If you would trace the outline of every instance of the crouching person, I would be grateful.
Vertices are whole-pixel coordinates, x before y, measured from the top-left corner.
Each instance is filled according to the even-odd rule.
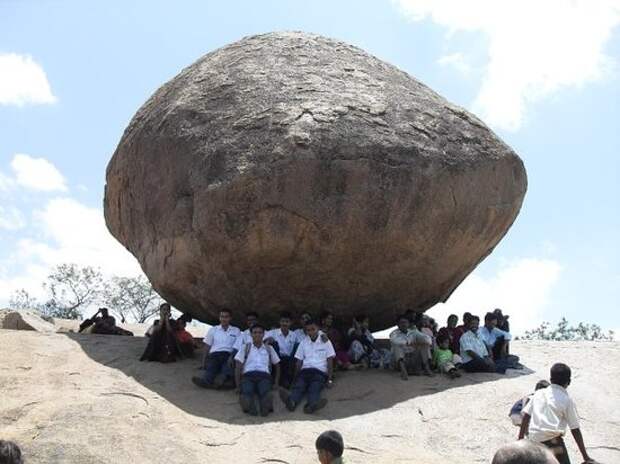
[[[243,412],[256,416],[259,411],[261,416],[266,416],[273,411],[273,401],[272,388],[278,385],[280,376],[280,359],[272,346],[263,343],[265,328],[259,324],[255,324],[250,330],[252,342],[242,346],[235,356],[236,366],[235,374],[237,390],[240,395],[240,402]],[[272,378],[272,365],[275,371],[275,384]],[[256,408],[255,396],[258,397],[259,409]]]
[[[327,400],[321,397],[321,392],[326,385],[331,386],[332,380],[334,359],[336,355],[332,343],[320,337],[318,324],[311,320],[306,322],[305,328],[307,336],[300,343],[295,354],[297,362],[297,376],[293,384],[290,394],[285,390],[281,390],[281,398],[289,411],[294,411],[306,394],[307,402],[304,408],[304,412],[310,414],[322,408],[327,404]]]

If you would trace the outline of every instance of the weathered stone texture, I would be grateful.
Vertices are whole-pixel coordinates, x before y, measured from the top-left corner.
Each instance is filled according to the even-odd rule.
[[[108,166],[105,202],[105,218],[111,233],[137,257],[145,272],[160,294],[180,309],[206,321],[214,321],[221,306],[237,311],[256,310],[270,320],[278,309],[331,309],[345,318],[362,308],[372,315],[376,327],[391,326],[395,314],[407,308],[423,310],[448,297],[453,290],[498,243],[518,215],[526,189],[526,174],[521,159],[476,117],[450,103],[411,76],[353,46],[316,35],[301,33],[274,33],[250,37],[207,54],[158,90],[134,116]]]

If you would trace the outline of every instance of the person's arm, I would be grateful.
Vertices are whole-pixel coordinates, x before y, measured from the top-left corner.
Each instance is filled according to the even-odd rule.
[[[523,413],[522,421],[519,432],[518,437],[519,440],[523,439],[528,433],[531,416],[527,413]]]
[[[586,449],[583,438],[582,434],[579,428],[575,428],[570,430],[576,443],[582,455],[584,462],[591,462],[593,461],[589,456]]]
[[[293,375],[293,379],[295,379],[301,370],[303,365],[303,361],[301,359],[297,359],[295,365],[295,367]]]
[[[328,372],[327,373],[328,377],[327,386],[331,387],[333,380],[333,375],[334,357],[329,357],[327,360],[327,368]]]
[[[278,363],[274,365],[275,373],[275,378],[273,386],[274,389],[277,389],[280,383],[280,379],[281,373],[280,364],[278,361]]]
[[[236,386],[235,391],[240,394],[241,373],[243,365],[243,363],[237,360],[235,364],[236,364],[235,369],[235,384]]]

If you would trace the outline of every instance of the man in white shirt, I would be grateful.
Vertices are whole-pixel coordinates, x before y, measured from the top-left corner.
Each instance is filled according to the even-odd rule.
[[[479,329],[478,333],[479,337],[483,340],[487,348],[487,350],[492,356],[494,360],[506,358],[508,343],[512,338],[510,333],[497,328],[498,318],[497,314],[490,312],[485,315],[485,323],[483,327]]]
[[[278,385],[280,374],[280,359],[272,346],[263,343],[265,328],[256,322],[251,329],[252,342],[242,346],[235,356],[236,366],[235,374],[237,389],[240,395],[240,403],[243,411],[251,415],[257,416],[257,411],[254,396],[258,395],[259,407],[261,416],[266,416],[273,411],[273,397],[271,393],[272,387]],[[275,369],[275,384],[272,377],[272,365]]]
[[[571,381],[571,370],[566,364],[558,363],[551,366],[551,385],[547,388],[536,391],[533,397],[523,408],[523,418],[518,438],[522,440],[527,434],[529,439],[547,446],[553,453],[560,464],[571,464],[563,438],[567,426],[569,427],[585,463],[594,462],[588,455],[579,426],[579,419],[575,405],[566,390]]]
[[[234,351],[239,351],[242,346],[252,342],[251,329],[258,321],[258,314],[255,312],[247,312],[246,315],[246,328],[241,334],[238,338],[234,347]]]
[[[461,357],[463,362],[462,366],[465,371],[470,372],[496,372],[496,367],[494,361],[489,355],[487,348],[484,342],[478,334],[480,320],[478,316],[471,316],[468,323],[467,330],[460,338],[460,349]]]
[[[422,369],[426,375],[433,376],[429,364],[430,360],[429,351],[432,344],[432,339],[427,335],[416,329],[411,329],[409,318],[403,314],[397,318],[397,328],[389,334],[393,364],[395,368],[400,371],[402,380],[408,380],[409,373],[418,374]]]
[[[281,397],[289,411],[294,411],[306,393],[308,401],[304,407],[304,412],[309,414],[324,407],[328,401],[320,396],[325,385],[331,386],[332,382],[335,353],[333,346],[329,340],[324,341],[319,334],[318,324],[311,320],[306,322],[306,336],[299,345],[295,354],[297,361],[297,376],[293,384],[290,395],[286,390],[281,389]]]
[[[234,347],[241,333],[238,328],[230,325],[231,317],[231,311],[228,309],[222,309],[219,316],[220,324],[210,328],[204,338],[205,348],[203,359],[203,363],[204,369],[202,377],[192,377],[193,383],[202,388],[214,388],[231,387],[233,383],[233,365]]]
[[[291,313],[287,311],[281,311],[279,320],[280,328],[268,331],[265,335],[265,343],[273,346],[280,358],[280,368],[281,374],[280,381],[280,385],[285,388],[289,388],[293,378],[295,364],[294,359],[294,355],[297,338],[294,332],[290,330],[291,320]]]

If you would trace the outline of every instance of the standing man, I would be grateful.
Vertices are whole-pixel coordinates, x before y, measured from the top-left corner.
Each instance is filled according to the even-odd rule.
[[[202,388],[219,388],[223,386],[230,386],[233,381],[233,355],[234,348],[241,333],[238,328],[230,325],[231,317],[231,311],[228,309],[222,309],[219,316],[220,324],[216,326],[211,327],[204,338],[205,348],[203,359],[203,365],[205,369],[202,377],[192,377],[193,383]],[[216,382],[218,376],[221,378]]]
[[[325,384],[329,387],[332,383],[335,353],[332,343],[328,340],[324,341],[319,334],[319,328],[317,322],[311,320],[306,322],[305,330],[307,335],[298,346],[295,356],[297,360],[297,375],[290,394],[285,390],[281,390],[281,398],[289,411],[294,411],[306,393],[308,401],[304,407],[304,412],[310,414],[322,408],[327,404],[327,400],[320,396]]]
[[[251,329],[252,342],[242,346],[235,356],[236,366],[235,374],[237,390],[240,395],[240,403],[243,411],[256,417],[257,411],[254,396],[258,396],[260,415],[264,417],[273,411],[273,397],[271,391],[273,387],[278,385],[280,377],[280,359],[272,346],[263,343],[265,328],[256,322]],[[275,383],[273,382],[271,372],[273,365],[275,369]]]
[[[292,383],[295,365],[294,357],[294,352],[296,341],[296,337],[293,331],[290,330],[291,322],[291,313],[287,311],[281,311],[279,322],[280,328],[268,331],[265,335],[265,343],[273,346],[280,358],[280,369],[281,373],[280,382],[281,386],[288,389]]]
[[[527,434],[529,439],[547,446],[553,453],[560,464],[571,464],[563,438],[567,426],[569,427],[585,463],[596,462],[588,455],[579,426],[579,420],[575,405],[566,390],[571,381],[571,370],[566,364],[556,363],[551,367],[550,376],[551,386],[536,391],[533,397],[523,408],[523,418],[518,438],[522,440]]]
[[[487,348],[484,342],[478,334],[479,324],[480,320],[478,316],[470,316],[467,328],[469,329],[460,337],[460,352],[463,363],[462,367],[468,372],[496,372],[496,367],[494,361],[489,355]]]

